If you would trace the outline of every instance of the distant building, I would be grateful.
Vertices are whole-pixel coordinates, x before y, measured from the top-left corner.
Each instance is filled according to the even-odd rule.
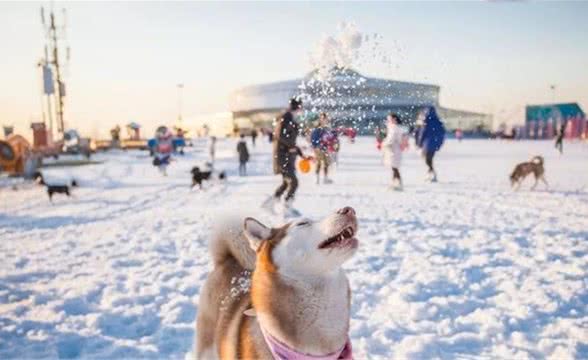
[[[303,96],[305,110],[310,110],[308,115],[312,120],[322,111],[328,112],[336,126],[353,126],[362,133],[371,133],[373,127],[381,123],[390,111],[398,113],[409,123],[415,123],[419,114],[424,108],[435,106],[449,130],[460,128],[465,131],[492,130],[492,115],[449,109],[440,106],[439,101],[440,86],[366,77],[351,69],[336,68],[331,70],[328,82],[316,81],[316,71],[311,72],[304,78],[244,87],[233,92],[229,100],[229,108],[233,115],[234,122],[238,126],[269,126],[279,113],[284,110],[290,98],[294,96]]]
[[[526,138],[537,139],[551,139],[560,131],[563,125],[566,138],[580,138],[585,137],[588,131],[588,126],[585,113],[577,103],[562,103],[559,104],[530,105],[526,107],[526,118],[522,136]]]
[[[190,129],[195,130],[193,135],[200,136],[212,136],[223,137],[233,135],[233,114],[230,112],[218,112],[214,113],[208,113],[185,116],[183,123],[189,126]]]

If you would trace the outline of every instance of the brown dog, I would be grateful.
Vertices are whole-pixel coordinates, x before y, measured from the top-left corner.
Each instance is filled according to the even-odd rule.
[[[319,221],[303,219],[274,228],[267,227],[253,218],[243,220],[231,219],[219,225],[211,240],[210,249],[214,266],[201,291],[198,308],[196,358],[201,359],[291,359],[316,358],[351,359],[352,352],[349,334],[351,290],[342,265],[356,253],[358,246],[356,213],[351,207],[345,207]]]
[[[518,190],[524,180],[528,175],[532,173],[535,179],[535,182],[531,189],[535,189],[538,183],[538,180],[541,180],[548,188],[549,186],[544,176],[544,160],[542,156],[535,156],[530,161],[521,163],[516,166],[510,176],[511,184],[514,187],[516,184],[516,190]]]

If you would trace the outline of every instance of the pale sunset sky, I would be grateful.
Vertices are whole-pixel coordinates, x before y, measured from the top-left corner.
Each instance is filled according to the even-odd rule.
[[[446,107],[494,114],[495,122],[522,122],[525,103],[578,102],[588,111],[588,2],[343,2],[241,2],[237,3],[175,2],[54,2],[55,9],[67,8],[68,14],[67,42],[71,48],[71,60],[66,72],[68,91],[65,110],[68,127],[78,128],[86,136],[106,136],[113,125],[135,121],[144,125],[148,136],[158,124],[174,124],[178,110],[176,84],[185,83],[183,113],[186,118],[196,114],[228,110],[228,93],[240,86],[302,77],[311,70],[309,54],[323,36],[335,34],[341,21],[353,22],[362,33],[381,35],[381,45],[391,57],[393,66],[377,62],[355,69],[366,75],[441,85],[441,104]],[[0,74],[0,125],[15,125],[18,132],[30,136],[29,123],[41,119],[41,78],[36,63],[42,57],[44,41],[39,8],[49,2],[1,2],[0,7],[0,36],[2,67]],[[556,85],[555,93],[550,90],[551,83]]]

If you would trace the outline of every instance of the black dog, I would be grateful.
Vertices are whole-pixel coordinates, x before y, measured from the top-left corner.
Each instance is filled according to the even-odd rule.
[[[213,171],[200,171],[200,167],[194,166],[191,171],[192,177],[192,188],[197,185],[198,185],[201,190],[202,188],[202,182],[205,180],[209,180],[211,176],[212,172]]]
[[[53,185],[47,184],[44,180],[43,176],[40,172],[36,172],[34,176],[35,180],[38,184],[46,186],[49,199],[52,203],[52,198],[53,194],[64,194],[69,197],[71,196],[70,189],[70,185]],[[77,187],[78,185],[76,181],[72,179],[71,187]]]
[[[210,181],[213,176],[213,172],[212,170],[206,171],[201,171],[199,167],[195,166],[196,167],[193,167],[191,171],[192,177],[192,184],[191,188],[192,188],[197,185],[198,185],[201,190],[203,181]],[[224,171],[223,171],[218,174],[218,179],[223,181],[226,177],[226,175]]]

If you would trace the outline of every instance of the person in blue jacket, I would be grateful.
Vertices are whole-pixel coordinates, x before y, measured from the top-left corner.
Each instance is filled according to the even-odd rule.
[[[437,176],[433,164],[433,159],[436,152],[442,147],[445,136],[445,128],[438,116],[434,107],[430,107],[425,110],[424,124],[417,133],[417,146],[422,149],[423,156],[425,157],[426,164],[428,168],[428,179],[432,182],[437,182]]]

